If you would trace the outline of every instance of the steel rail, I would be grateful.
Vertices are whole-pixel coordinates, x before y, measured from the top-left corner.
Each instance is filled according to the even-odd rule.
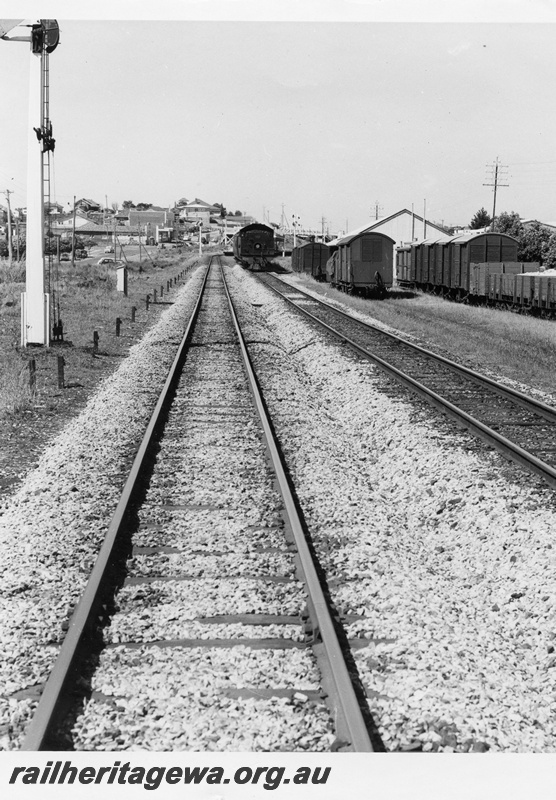
[[[323,306],[344,317],[407,347],[464,375],[480,385],[485,385],[502,396],[510,399],[529,410],[533,408],[535,412],[552,422],[556,422],[556,408],[539,400],[532,398],[520,391],[503,385],[492,379],[441,355],[427,349],[370,323],[360,319],[345,311],[337,308],[329,303],[283,281],[273,273],[272,277],[289,289],[297,292]],[[295,305],[292,301],[269,283],[263,280],[263,284]]]
[[[421,383],[366,349],[291,300],[269,284],[263,281],[264,285],[271,289],[291,305],[324,328],[361,355],[377,364],[381,369],[395,378],[420,396],[424,396],[435,407],[451,416],[506,456],[525,467],[529,470],[538,474],[552,487],[556,487],[556,470],[535,456],[492,429]],[[535,406],[537,401],[532,401],[531,405]],[[356,319],[347,314],[352,319]]]
[[[126,518],[137,488],[137,483],[143,469],[151,442],[158,427],[174,386],[179,377],[188,342],[199,311],[209,272],[208,267],[194,309],[143,437],[102,545],[82,596],[70,620],[68,630],[26,733],[21,749],[27,751],[46,750],[56,722],[56,713],[63,699],[63,692],[69,680],[72,667],[76,663],[85,635],[93,624],[100,600],[100,591],[104,580],[110,568],[112,555],[126,523]]]
[[[319,632],[330,668],[330,674],[333,684],[334,695],[339,702],[345,730],[352,748],[357,752],[370,752],[374,750],[361,709],[358,702],[339,642],[330,612],[305,535],[279,450],[277,445],[248,350],[240,327],[234,305],[224,275],[222,271],[223,281],[256,409],[260,419],[289,522],[295,541],[314,617],[313,621],[314,629]]]

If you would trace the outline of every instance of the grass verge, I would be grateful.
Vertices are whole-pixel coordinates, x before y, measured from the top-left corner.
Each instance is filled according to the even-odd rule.
[[[80,412],[100,381],[117,368],[130,349],[159,318],[183,283],[176,283],[178,275],[195,267],[200,262],[197,254],[181,254],[168,250],[152,261],[130,260],[127,297],[116,289],[116,275],[113,267],[79,261],[72,270],[71,263],[62,264],[50,286],[51,297],[64,323],[64,343],[53,343],[51,347],[20,347],[21,292],[25,289],[23,270],[8,270],[0,263],[0,373],[2,377],[0,393],[0,496],[11,490],[36,461],[45,445],[73,416]],[[64,385],[59,386],[58,373],[61,357],[63,361]],[[35,367],[34,389],[30,383],[30,364],[33,360]],[[98,331],[98,352],[93,349],[93,332]],[[122,320],[117,336],[116,318]],[[146,297],[148,293],[151,301],[147,310]],[[156,289],[158,303],[152,303]],[[203,263],[210,254],[202,256]],[[170,278],[173,284],[168,291]]]

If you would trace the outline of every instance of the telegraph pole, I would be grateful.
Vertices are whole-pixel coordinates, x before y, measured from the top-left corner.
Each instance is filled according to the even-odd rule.
[[[493,183],[484,183],[483,186],[492,186],[494,195],[493,204],[493,210],[491,226],[491,230],[494,230],[496,203],[497,186],[508,187],[509,184],[500,183],[500,178],[506,178],[506,175],[502,175],[502,171],[509,168],[500,164],[497,157],[493,165],[491,166]]]
[[[76,217],[76,197],[74,194],[73,201],[73,212],[72,235],[72,254],[71,261],[72,269],[75,265],[75,239]]]
[[[11,269],[12,263],[12,236],[11,215],[10,200],[9,195],[14,192],[6,189],[5,193],[7,201],[8,227],[8,248],[9,266]]]
[[[379,218],[379,212],[383,210],[378,201],[375,201],[375,220],[378,220]]]
[[[16,228],[16,258],[19,263],[20,260],[20,249],[19,226],[19,217],[20,209],[16,209],[18,213],[18,215],[15,220]]]

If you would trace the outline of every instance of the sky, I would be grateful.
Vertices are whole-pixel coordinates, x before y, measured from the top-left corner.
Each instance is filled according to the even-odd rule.
[[[89,17],[84,3],[3,1],[2,15],[34,21],[47,15],[58,20],[61,44],[50,56],[50,114],[56,140],[50,198],[70,210],[74,195],[110,205],[128,200],[168,206],[182,198],[200,198],[272,223],[299,217],[301,225],[334,234],[406,208],[448,225],[465,225],[482,206],[492,215],[494,165],[499,164],[496,209],[556,223],[556,108],[552,97],[556,80],[556,4],[550,0],[492,0],[436,3],[370,0],[245,1],[241,0],[160,0],[156,3],[97,0]],[[0,41],[0,204],[9,189],[12,208],[26,205],[27,139],[30,47],[27,43]]]

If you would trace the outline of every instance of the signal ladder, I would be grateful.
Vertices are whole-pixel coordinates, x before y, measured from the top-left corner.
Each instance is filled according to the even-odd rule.
[[[63,341],[63,325],[60,317],[58,283],[57,268],[54,267],[54,255],[52,251],[51,182],[51,155],[54,149],[54,141],[52,137],[52,125],[49,114],[49,54],[43,49],[42,60],[42,133],[43,185],[43,201],[46,212],[46,239],[48,246],[47,260],[48,292],[52,294],[52,301],[50,305],[52,320],[52,341]]]

